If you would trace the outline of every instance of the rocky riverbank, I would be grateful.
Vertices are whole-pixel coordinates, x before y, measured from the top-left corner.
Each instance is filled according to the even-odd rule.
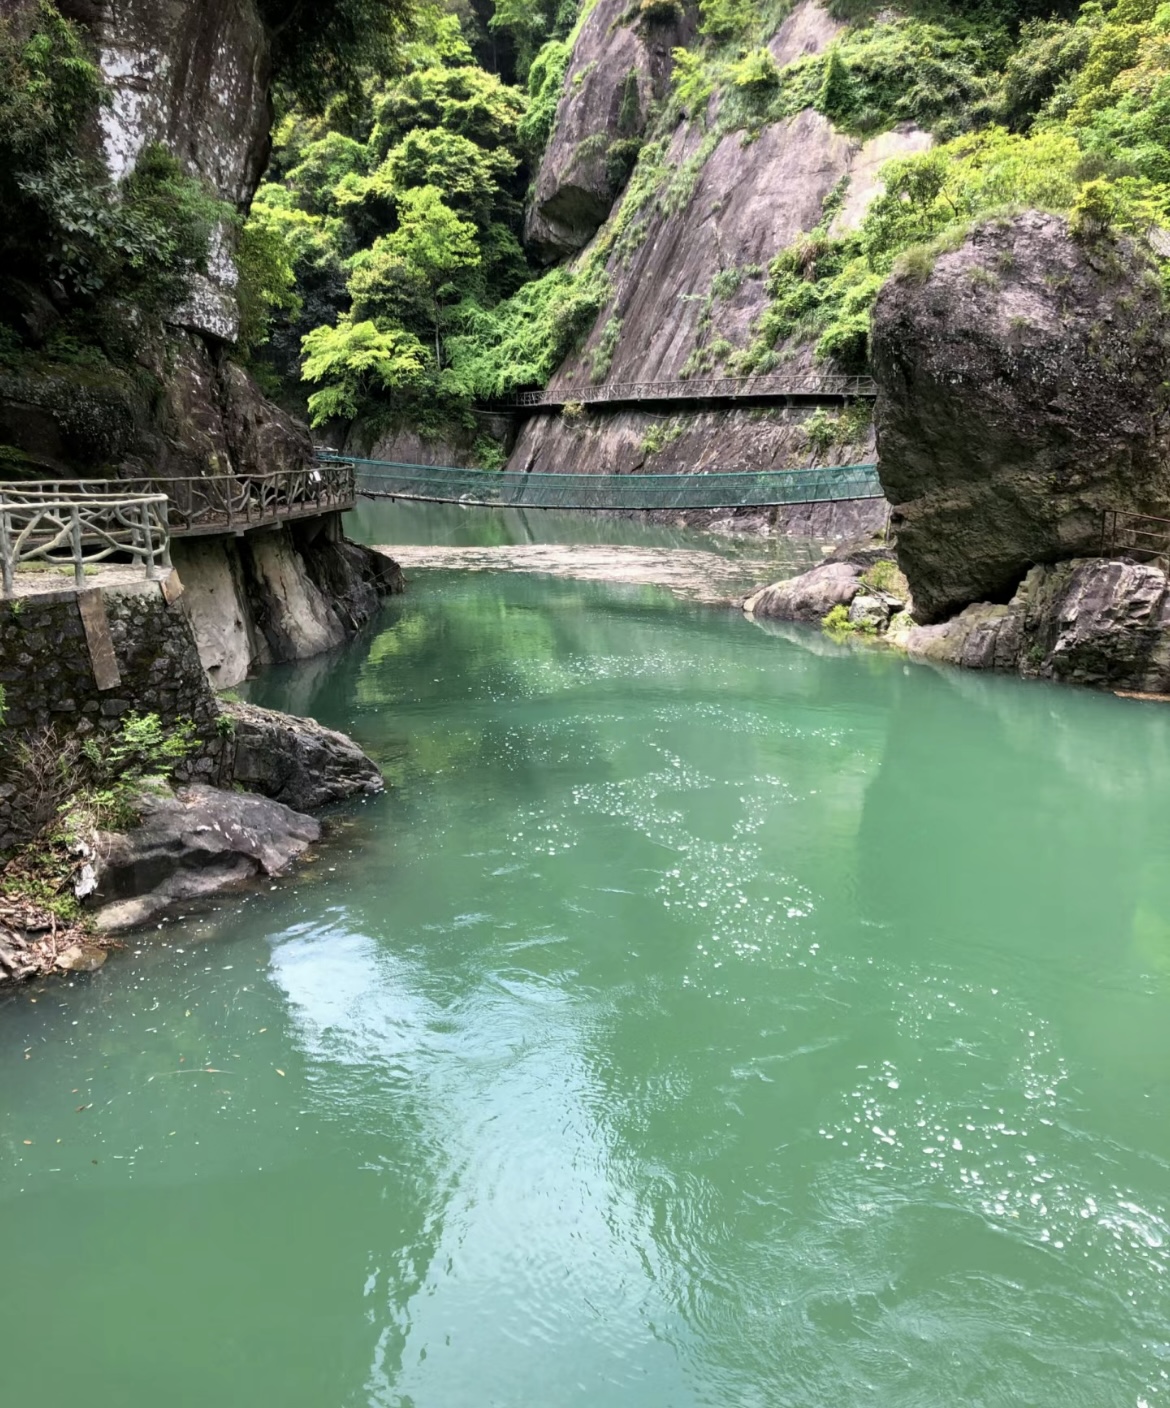
[[[165,582],[119,580],[84,591],[38,591],[0,604],[0,850],[0,982],[97,965],[104,951],[99,936],[152,922],[180,903],[283,872],[322,832],[311,812],[347,798],[378,793],[384,785],[378,768],[351,739],[314,722],[218,697],[204,668],[182,581],[174,572]],[[375,579],[397,575],[397,566],[382,555],[361,550],[376,567]]]

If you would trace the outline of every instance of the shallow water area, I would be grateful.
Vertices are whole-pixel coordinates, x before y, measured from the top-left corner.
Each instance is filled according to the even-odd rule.
[[[1163,706],[907,664],[890,653],[836,647],[811,631],[774,636],[732,613],[699,609],[650,586],[421,570],[365,636],[341,653],[262,675],[248,696],[350,731],[384,766],[393,790],[338,812],[334,838],[296,878],[145,936],[91,977],[40,985],[0,1001],[1,1400],[44,1408],[252,1405],[424,1408],[937,1408],[941,1404],[1154,1408],[1170,1401],[1170,808],[1170,718]],[[457,541],[518,530],[450,510],[377,507],[355,522],[370,542]],[[582,518],[585,540],[666,546],[658,529],[605,534]],[[579,530],[546,519],[532,537],[560,542]]]

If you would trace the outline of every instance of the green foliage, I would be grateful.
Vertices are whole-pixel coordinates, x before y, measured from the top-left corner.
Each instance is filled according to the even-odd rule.
[[[1014,131],[1024,130],[1041,110],[1062,88],[1067,89],[1069,79],[1085,64],[1092,42],[1092,31],[1088,25],[1057,20],[1038,19],[1028,22],[1021,32],[1019,47],[1008,59],[996,101],[996,114],[999,120]]]
[[[53,292],[57,311],[70,322],[63,334],[81,343],[113,339],[116,310],[122,306],[155,314],[179,302],[185,294],[192,274],[205,268],[212,232],[228,213],[159,146],[147,147],[121,185],[114,185],[84,128],[95,120],[105,95],[100,73],[89,58],[80,30],[43,1],[0,16],[0,204],[5,214],[0,230],[0,265],[11,280]],[[16,321],[0,294],[0,320]]]
[[[473,455],[479,467],[486,470],[497,471],[502,470],[507,460],[507,454],[503,446],[496,440],[486,435],[482,435],[476,438],[473,447]]]
[[[412,0],[293,0],[258,0],[260,13],[270,32],[275,77],[285,95],[307,109],[320,111],[340,93],[353,93],[369,71],[385,67],[392,61],[397,47],[416,21],[418,5]]]
[[[880,559],[861,574],[860,582],[871,591],[886,593],[904,597],[908,590],[906,579],[894,559]]]
[[[683,7],[679,0],[641,0],[639,7],[639,16],[645,22],[652,25],[672,25],[681,23],[684,17]]]
[[[474,142],[488,151],[517,151],[517,129],[527,107],[522,93],[502,83],[498,77],[470,64],[448,67],[431,64],[403,75],[376,92],[373,102],[374,123],[368,145],[377,161],[384,157],[391,147],[415,130],[442,128]]]
[[[582,9],[577,0],[494,0],[488,26],[491,31],[505,33],[515,45],[515,67],[518,80],[523,81],[529,77],[534,61],[546,41],[565,39],[575,21],[579,21]]]
[[[641,450],[647,457],[656,454],[680,438],[685,432],[685,426],[676,422],[667,425],[660,421],[656,421],[647,428],[640,443]]]
[[[354,419],[374,398],[420,387],[425,380],[428,357],[424,345],[415,335],[398,329],[380,329],[371,319],[356,323],[344,316],[335,327],[324,326],[316,328],[304,338],[305,359],[302,374],[305,381],[321,385],[321,389],[310,396],[308,404],[313,426],[320,426],[335,418]]]
[[[728,78],[733,87],[754,97],[764,97],[778,88],[780,83],[780,71],[769,50],[762,46],[749,52],[741,59],[731,65],[728,71]]]
[[[591,327],[610,294],[604,273],[595,268],[576,274],[566,269],[554,269],[524,286],[510,298],[488,309],[476,300],[468,300],[455,311],[462,331],[448,340],[452,368],[468,395],[489,398],[527,387],[544,385],[564,358],[575,349]]]
[[[700,18],[700,33],[717,40],[727,40],[744,35],[756,20],[756,10],[752,0],[700,0],[699,6]]]
[[[296,287],[297,250],[284,224],[270,213],[267,207],[259,204],[242,227],[236,253],[239,278],[236,292],[240,313],[239,349],[245,358],[271,339],[274,321],[282,315],[295,320],[303,306]]]
[[[635,138],[622,138],[611,143],[606,152],[606,178],[611,190],[616,193],[624,187],[636,165],[642,146],[641,140]]]
[[[696,116],[704,113],[717,81],[716,73],[700,54],[688,49],[677,47],[672,50],[673,68],[673,95],[675,103],[684,115]]]
[[[535,162],[546,146],[551,133],[557,106],[562,95],[571,53],[569,43],[554,39],[543,46],[534,59],[528,74],[528,110],[518,126],[518,138],[529,157]]]
[[[1074,228],[1087,238],[1111,231],[1141,234],[1170,215],[1170,190],[1131,173],[1086,181],[1086,155],[1075,134],[1060,124],[1047,124],[1024,135],[995,126],[963,135],[936,150],[887,163],[882,172],[884,191],[872,202],[858,232],[835,238],[828,234],[828,221],[781,252],[770,266],[769,306],[757,325],[755,341],[739,360],[740,370],[758,370],[772,364],[773,349],[785,342],[815,340],[817,358],[853,372],[865,369],[871,304],[891,270],[906,278],[926,279],[939,253],[958,246],[973,221],[994,212],[1019,206],[1071,212]]]
[[[876,635],[876,628],[872,622],[854,622],[849,619],[849,608],[843,604],[838,604],[832,608],[822,620],[822,629],[829,636],[839,641],[858,636],[869,637]]]
[[[605,324],[591,359],[591,380],[596,383],[604,380],[609,371],[620,338],[622,327],[622,319],[615,314],[610,317]]]
[[[301,303],[282,310],[264,357],[280,377],[316,385],[307,405],[316,425],[335,416],[396,416],[435,428],[463,417],[469,393],[452,366],[448,339],[467,339],[466,327],[531,276],[518,237],[522,221],[524,95],[475,65],[455,21],[428,8],[420,12],[419,34],[384,75],[367,83],[362,104],[329,110],[323,119],[292,112],[279,126],[272,179],[258,194],[256,208],[283,239]]]
[[[641,102],[638,70],[632,67],[626,74],[622,86],[618,109],[617,128],[619,137],[628,137],[638,133],[642,122]]]
[[[817,98],[816,108],[826,115],[845,114],[855,110],[857,98],[847,65],[836,43],[829,47],[824,63],[824,75]]]

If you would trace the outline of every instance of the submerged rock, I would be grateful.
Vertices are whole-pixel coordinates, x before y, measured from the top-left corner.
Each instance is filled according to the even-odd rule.
[[[873,360],[880,391],[876,414],[881,481],[891,503],[900,564],[909,580],[919,620],[933,623],[975,601],[1005,602],[1031,566],[1099,552],[1106,509],[1170,515],[1170,317],[1163,305],[1157,277],[1138,248],[1126,240],[1079,244],[1059,216],[1029,212],[1011,218],[989,220],[972,230],[960,247],[886,283],[874,314]]]
[[[95,850],[96,891],[91,900],[98,906],[93,925],[100,933],[117,933],[143,925],[180,902],[210,895],[260,876],[280,875],[322,833],[318,821],[267,798],[195,784],[171,793],[146,794],[141,801],[141,824],[126,832],[99,833]]]
[[[98,944],[90,942],[80,942],[72,945],[56,957],[54,966],[59,970],[65,972],[95,972],[104,965],[108,956],[107,950]]]

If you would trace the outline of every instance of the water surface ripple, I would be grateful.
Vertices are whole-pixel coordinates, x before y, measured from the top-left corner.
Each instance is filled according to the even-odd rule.
[[[897,658],[772,637],[733,615],[681,605],[660,591],[527,577],[421,573],[366,637],[342,654],[264,676],[251,695],[353,731],[396,784],[388,796],[341,811],[333,840],[295,880],[152,932],[94,977],[34,988],[0,1002],[0,1204],[4,1226],[2,1402],[46,1408],[245,1408],[938,1408],[942,1405],[1126,1408],[1170,1404],[1170,866],[1170,717],[1159,706],[906,665]]]

